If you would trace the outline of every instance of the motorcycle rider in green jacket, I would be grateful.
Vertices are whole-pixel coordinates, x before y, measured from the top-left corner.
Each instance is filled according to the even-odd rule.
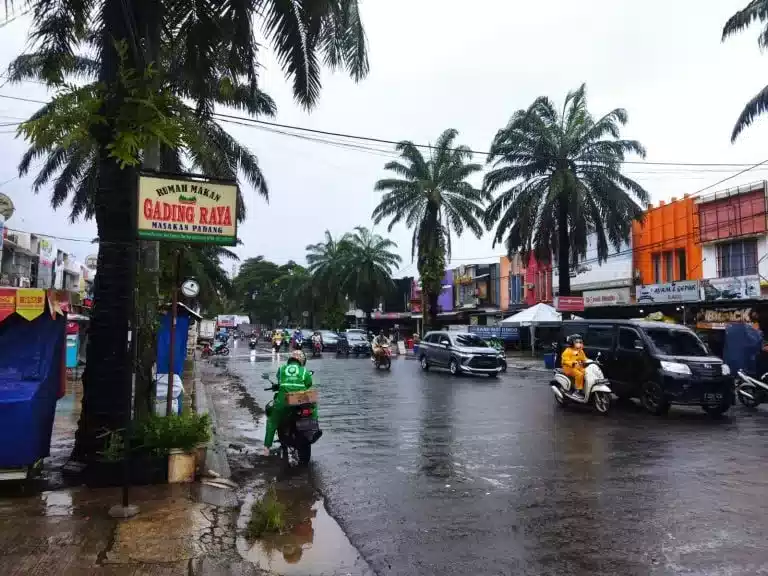
[[[280,366],[277,372],[277,378],[278,390],[275,394],[271,409],[267,411],[267,423],[264,444],[264,455],[268,455],[274,439],[275,434],[280,423],[286,412],[286,394],[292,392],[300,392],[311,388],[313,384],[311,372],[304,367],[306,363],[306,356],[302,350],[294,350],[284,365]],[[317,420],[317,407],[312,415]]]

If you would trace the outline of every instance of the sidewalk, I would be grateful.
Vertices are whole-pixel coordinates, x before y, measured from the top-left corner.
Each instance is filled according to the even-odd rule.
[[[109,508],[121,501],[121,488],[92,489],[82,486],[67,487],[60,470],[72,449],[82,393],[79,381],[68,381],[66,395],[58,402],[52,436],[50,457],[46,459],[41,477],[26,484],[8,483],[0,484],[0,574],[11,576],[35,574],[53,574],[64,576],[100,575],[113,576],[253,576],[265,574],[239,556],[236,546],[236,525],[239,502],[232,489],[202,483],[131,487],[130,502],[139,506],[140,513],[131,519],[118,521],[107,516]],[[208,467],[222,469],[215,456]]]

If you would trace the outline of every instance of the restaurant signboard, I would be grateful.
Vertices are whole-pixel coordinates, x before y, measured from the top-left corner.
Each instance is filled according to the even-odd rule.
[[[237,186],[235,182],[209,179],[201,177],[179,176],[165,176],[147,172],[139,177],[137,232],[140,239],[178,241],[188,243],[204,243],[234,246],[237,240]]]

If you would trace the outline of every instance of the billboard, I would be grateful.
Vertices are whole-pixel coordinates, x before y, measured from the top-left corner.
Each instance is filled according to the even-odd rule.
[[[54,285],[53,269],[56,262],[57,254],[56,246],[51,238],[43,236],[38,236],[39,256],[37,283],[37,287],[45,289],[52,288]]]
[[[754,299],[760,298],[760,277],[757,275],[723,278],[714,278],[702,280],[701,285],[702,299],[706,301],[731,300]]]
[[[570,286],[572,291],[581,291],[602,288],[630,286],[633,274],[633,259],[631,245],[629,241],[621,244],[618,250],[611,244],[608,245],[608,259],[598,264],[597,245],[597,235],[593,233],[588,236],[586,254],[571,270],[571,279]],[[557,266],[553,266],[553,287],[556,293],[559,286],[559,275]]]
[[[144,239],[216,244],[223,245],[235,245],[237,236],[237,185],[233,182],[179,176],[171,177],[159,176],[155,174],[142,174],[139,179],[138,202],[138,237]]]
[[[607,306],[626,305],[630,303],[630,287],[606,289],[585,292],[583,293],[585,307]]]
[[[699,280],[692,280],[661,284],[642,285],[637,287],[637,304],[647,304],[677,302],[694,302],[700,300],[699,288]]]
[[[499,338],[506,341],[518,341],[520,338],[520,332],[518,327],[498,326],[484,326],[472,325],[467,328],[469,332],[476,335],[481,338]]]

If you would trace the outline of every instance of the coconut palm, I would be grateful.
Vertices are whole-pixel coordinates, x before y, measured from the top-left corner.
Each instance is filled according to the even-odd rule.
[[[620,173],[626,153],[634,153],[644,157],[646,151],[638,141],[619,139],[620,129],[627,121],[627,111],[615,109],[596,121],[588,111],[585,84],[566,96],[561,114],[547,97],[538,97],[527,110],[517,110],[507,125],[496,134],[487,160],[492,168],[484,177],[484,188],[490,193],[503,189],[488,207],[485,219],[489,229],[498,224],[493,243],[505,242],[508,253],[534,251],[539,258],[548,259],[554,253],[558,266],[560,295],[570,295],[569,263],[585,256],[588,234],[596,232],[598,261],[607,259],[609,241],[616,249],[630,237],[633,221],[642,221],[642,206],[648,205],[649,195],[639,184]]]
[[[383,297],[393,287],[392,274],[401,261],[401,257],[392,251],[398,246],[394,242],[379,235],[364,227],[357,227],[346,238],[349,247],[345,250],[345,268],[344,285],[357,304],[366,314],[366,318],[370,318],[370,314],[373,310],[377,301]]]
[[[722,41],[745,30],[756,21],[765,24],[758,37],[758,43],[761,50],[768,48],[768,0],[751,0],[743,9],[731,16],[724,26],[722,33]],[[755,118],[768,110],[768,86],[766,86],[747,103],[738,118],[732,132],[731,141],[735,141],[741,132],[753,122]]]
[[[343,67],[355,80],[364,77],[368,66],[364,36],[356,0],[293,0],[287,3],[276,0],[225,0],[218,2],[147,0],[98,0],[74,3],[55,0],[17,0],[16,4],[31,9],[34,18],[29,37],[42,61],[41,66],[52,83],[60,85],[62,73],[81,52],[96,54],[100,93],[84,102],[98,105],[97,114],[83,114],[85,129],[95,141],[98,171],[89,175],[88,186],[94,186],[92,209],[101,241],[90,331],[92,337],[84,377],[84,398],[79,438],[86,438],[79,455],[94,456],[102,443],[97,439],[104,429],[120,429],[127,406],[114,391],[115,367],[127,366],[127,339],[132,269],[126,266],[133,249],[132,200],[139,150],[148,142],[189,127],[189,122],[174,110],[155,106],[155,100],[179,104],[185,95],[167,80],[168,76],[188,79],[189,93],[200,116],[209,115],[217,91],[257,90],[259,42],[255,31],[258,24],[277,54],[278,62],[293,84],[295,98],[308,109],[318,100],[320,85],[321,56],[326,67]],[[47,132],[49,145],[63,157],[71,144],[54,130]],[[174,64],[187,72],[175,75],[156,66],[167,53]],[[46,149],[38,134],[28,132],[35,146]],[[78,104],[77,91],[70,89],[63,95]],[[135,89],[141,97],[129,98],[130,88]],[[156,73],[147,73],[153,61]],[[5,0],[6,11],[14,2]],[[154,82],[163,88],[155,93]]]
[[[391,161],[384,168],[395,173],[397,178],[380,179],[375,186],[376,190],[387,191],[373,213],[375,224],[389,218],[389,232],[399,222],[404,221],[408,228],[413,228],[411,257],[417,256],[418,268],[432,326],[436,323],[437,304],[446,262],[446,258],[450,258],[452,233],[460,236],[467,228],[479,238],[482,234],[483,203],[490,198],[485,191],[476,188],[466,180],[472,175],[482,170],[482,165],[470,162],[473,154],[468,147],[454,145],[458,132],[454,129],[446,129],[430,149],[429,158],[425,158],[417,146],[408,141],[399,142],[396,147],[403,161]]]

